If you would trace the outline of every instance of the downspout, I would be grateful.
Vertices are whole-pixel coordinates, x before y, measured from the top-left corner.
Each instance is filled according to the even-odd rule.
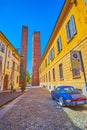
[[[4,66],[4,71],[3,75],[5,75],[5,70],[6,66],[7,54],[7,48],[9,44],[7,44],[6,49],[5,59]]]

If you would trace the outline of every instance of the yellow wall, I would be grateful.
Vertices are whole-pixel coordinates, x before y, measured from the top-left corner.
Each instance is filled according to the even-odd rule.
[[[80,77],[76,78],[73,78],[72,73],[71,67],[70,54],[70,50],[74,50],[81,51],[83,61],[86,75],[87,78],[87,5],[85,4],[85,0],[77,0],[77,2],[75,3],[70,3],[70,1],[66,0],[64,7],[62,10],[61,14],[58,20],[51,36],[49,42],[42,58],[39,70],[40,74],[39,73],[40,81],[40,85],[50,86],[57,86],[58,84],[63,85],[72,85],[76,87],[77,88],[83,88],[81,87],[85,86],[84,77],[84,75],[82,71],[80,69]],[[71,15],[74,15],[75,22],[76,28],[76,32],[77,32],[72,39],[68,42],[67,41],[66,28],[65,30],[66,25],[69,20]],[[48,58],[49,51],[54,47],[55,58],[50,62],[50,64],[45,67],[44,63],[45,63],[45,59],[49,59]],[[56,43],[59,36],[61,36],[62,46],[62,50],[59,54],[57,51],[57,48]],[[59,71],[59,64],[61,64],[61,62],[63,66],[63,70],[64,80],[60,80]],[[44,74],[46,78],[46,73],[48,74],[49,70],[51,74],[51,82],[45,81],[45,83],[42,79],[44,76]],[[55,74],[56,80],[57,81],[53,82],[52,69],[55,68]],[[42,67],[43,65],[44,67]]]
[[[4,88],[4,79],[7,74],[8,80],[7,90],[8,89],[12,88],[11,87],[11,82],[14,82],[14,89],[17,89],[19,87],[19,83],[20,69],[20,60],[21,58],[20,57],[15,50],[15,49],[4,35],[1,31],[0,34],[0,41],[5,47],[5,51],[4,52],[0,51],[0,56],[1,56],[3,60],[2,61],[2,71],[0,79],[2,81],[0,82],[1,90],[5,89]],[[11,79],[11,74],[12,70],[13,62],[15,63],[14,72],[14,77],[15,78]],[[8,56],[8,52],[10,51],[10,56]],[[18,83],[17,80],[17,75],[18,77]],[[9,67],[8,64],[8,60],[9,62]]]

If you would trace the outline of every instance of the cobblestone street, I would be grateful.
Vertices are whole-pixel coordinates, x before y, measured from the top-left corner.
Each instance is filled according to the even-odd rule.
[[[81,130],[83,129],[79,127],[74,125],[72,122],[72,121],[61,107],[59,107],[57,103],[51,99],[51,98],[50,94],[48,90],[43,88],[30,88],[25,94],[21,96],[19,100],[12,106],[4,116],[0,118],[0,130]],[[0,109],[0,111],[6,107],[10,107],[10,104],[7,105]],[[64,109],[66,109],[65,107]],[[85,121],[85,118],[84,119]]]

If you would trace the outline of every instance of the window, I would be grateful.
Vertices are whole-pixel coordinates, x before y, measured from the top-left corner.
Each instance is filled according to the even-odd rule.
[[[49,73],[49,83],[51,81],[50,74],[50,70]]]
[[[13,69],[14,71],[15,67],[15,62],[13,62],[12,70]]]
[[[69,42],[76,33],[76,29],[74,20],[74,16],[72,15],[70,18],[70,19],[66,25],[66,31],[67,35],[67,39]]]
[[[54,58],[54,48],[52,48],[51,53],[51,60],[55,59]]]
[[[17,84],[18,82],[18,75],[17,77]]]
[[[66,92],[73,92],[74,90],[74,88],[70,86],[69,87],[65,87],[64,90]]]
[[[43,77],[43,83],[44,81],[44,75]]]
[[[45,61],[45,67],[47,67],[47,58]]]
[[[87,0],[85,0],[85,4],[87,4]]]
[[[53,47],[49,53],[48,58],[48,65],[49,63],[51,62],[49,61],[54,59],[54,49]]]
[[[56,87],[58,88],[55,88],[55,91],[58,92],[60,91],[60,88]]]
[[[0,51],[4,53],[5,49],[5,45],[0,42]]]
[[[55,68],[53,68],[53,81],[55,81]]]
[[[62,49],[62,46],[61,37],[59,37],[57,41],[57,50],[59,53]]]
[[[63,75],[63,71],[62,64],[60,64],[59,67],[60,76],[60,80],[63,80],[64,79]]]
[[[48,65],[50,62],[50,54],[49,52],[48,59]]]
[[[9,49],[8,53],[8,57],[10,57],[11,53]]]

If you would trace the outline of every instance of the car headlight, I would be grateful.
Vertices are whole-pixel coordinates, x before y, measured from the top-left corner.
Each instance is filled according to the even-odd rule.
[[[66,100],[66,102],[71,102],[71,100]]]

